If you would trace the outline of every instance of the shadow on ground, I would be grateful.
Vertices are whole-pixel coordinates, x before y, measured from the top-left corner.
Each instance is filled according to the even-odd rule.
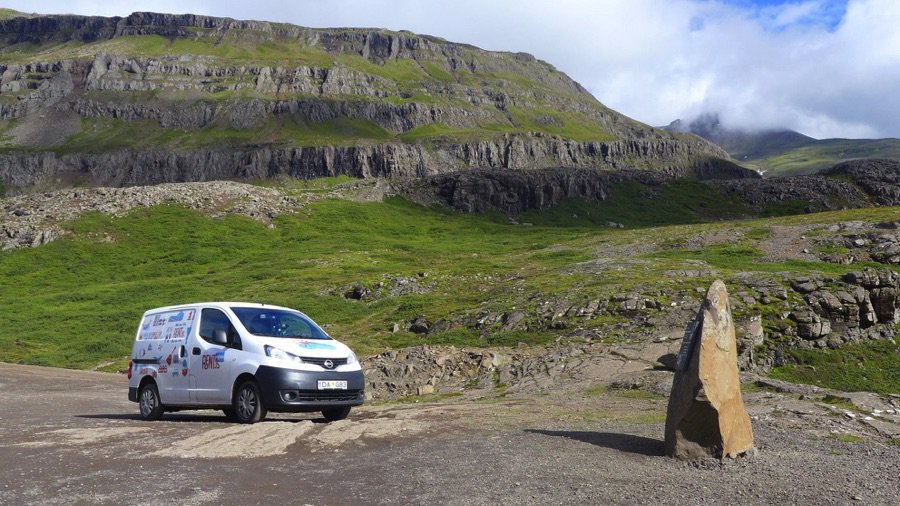
[[[568,431],[558,431],[534,429],[526,429],[525,432],[550,436],[562,437],[620,451],[654,457],[664,455],[664,441],[640,436],[627,434],[600,432]]]
[[[208,414],[195,414],[167,413],[159,420],[163,422],[183,422],[206,423],[216,423],[239,424],[236,420],[222,415]],[[92,419],[123,420],[127,420],[142,421],[140,414],[83,414],[73,415],[77,418]],[[319,417],[314,418],[268,418],[259,423],[274,422],[288,422],[297,423],[306,421],[310,421],[317,424],[325,424],[329,423],[326,419]]]

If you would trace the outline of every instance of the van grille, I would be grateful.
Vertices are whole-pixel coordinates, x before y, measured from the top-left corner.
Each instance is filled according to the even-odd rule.
[[[333,363],[332,368],[347,364],[347,358],[334,358],[330,359],[328,358],[306,357],[301,357],[301,360],[305,363],[318,365],[319,366],[325,368],[325,361],[329,360]]]
[[[357,400],[360,394],[360,390],[334,391],[300,390],[296,399],[296,401],[303,401],[307,402],[312,401],[350,401]]]

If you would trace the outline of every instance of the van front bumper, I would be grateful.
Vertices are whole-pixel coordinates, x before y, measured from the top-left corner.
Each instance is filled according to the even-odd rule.
[[[260,366],[255,374],[259,383],[264,404],[271,411],[316,411],[333,407],[356,406],[363,404],[365,398],[363,373],[361,370],[348,372],[328,371],[305,371],[267,366]],[[319,389],[319,381],[346,381],[346,389]]]

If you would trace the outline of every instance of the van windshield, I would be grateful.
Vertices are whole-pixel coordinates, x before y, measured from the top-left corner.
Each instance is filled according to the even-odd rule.
[[[243,325],[250,333],[258,336],[271,337],[296,338],[326,340],[332,339],[321,328],[310,319],[296,312],[275,309],[261,308],[231,307],[231,309]]]

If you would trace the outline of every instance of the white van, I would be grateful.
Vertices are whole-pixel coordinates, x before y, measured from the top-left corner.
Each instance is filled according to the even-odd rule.
[[[228,416],[244,423],[253,423],[262,420],[268,411],[289,412],[320,411],[329,422],[346,418],[351,408],[364,403],[364,382],[362,369],[354,353],[345,345],[333,339],[306,315],[293,309],[254,303],[211,302],[158,308],[146,311],[138,327],[128,371],[130,400],[139,403],[140,416],[146,420],[158,420],[163,412],[187,409],[221,409]]]

